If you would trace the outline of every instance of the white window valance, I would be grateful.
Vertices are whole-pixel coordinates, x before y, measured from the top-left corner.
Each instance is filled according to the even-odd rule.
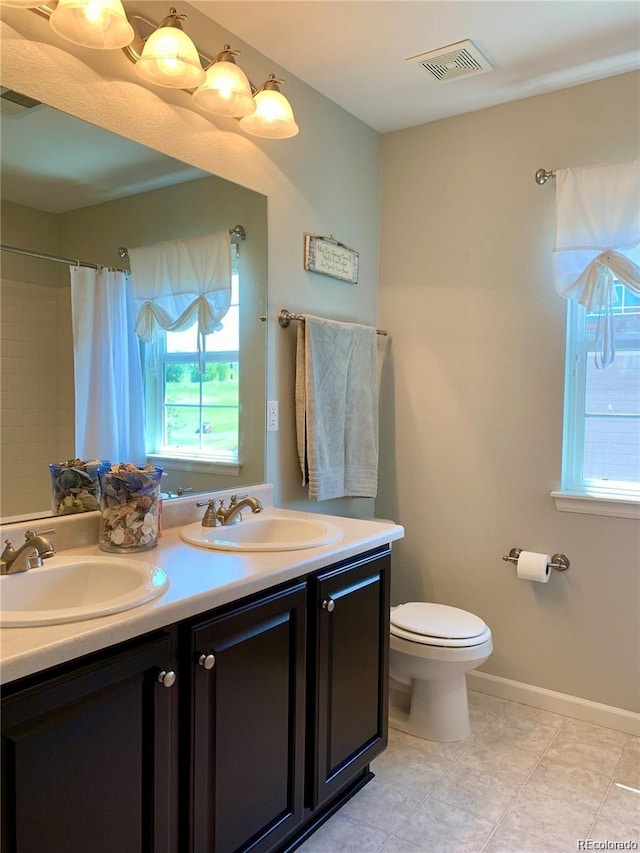
[[[158,330],[179,331],[189,328],[197,321],[198,349],[202,360],[205,347],[203,337],[222,328],[221,321],[229,309],[231,298],[231,245],[229,231],[225,230],[194,238],[161,242],[153,245],[129,249],[134,297],[138,311],[135,329],[138,336],[155,349]]]
[[[556,229],[554,250],[555,286],[562,297],[575,299],[589,311],[600,310],[597,338],[597,365],[604,368],[613,361],[615,350],[613,335],[613,307],[615,299],[614,280],[618,280],[635,295],[640,293],[640,159],[627,162],[556,171]]]

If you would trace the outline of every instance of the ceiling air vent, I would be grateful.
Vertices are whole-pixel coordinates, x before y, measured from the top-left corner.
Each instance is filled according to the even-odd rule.
[[[438,83],[444,83],[452,80],[479,74],[492,70],[493,66],[474,44],[469,40],[464,40],[432,51],[407,58],[408,62],[418,62]]]
[[[18,117],[26,112],[42,105],[41,102],[15,91],[2,87],[0,90],[0,111],[4,116]]]

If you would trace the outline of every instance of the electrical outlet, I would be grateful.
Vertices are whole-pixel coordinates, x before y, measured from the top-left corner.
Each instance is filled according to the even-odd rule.
[[[267,401],[267,431],[278,431],[278,401]]]

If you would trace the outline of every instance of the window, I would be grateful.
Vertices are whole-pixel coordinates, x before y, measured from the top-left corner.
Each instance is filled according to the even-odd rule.
[[[561,491],[552,493],[559,510],[640,519],[640,207],[637,202],[640,192],[640,159],[556,171],[555,238],[553,252],[556,291],[568,301],[568,313]]]
[[[146,441],[149,455],[224,464],[237,464],[239,441],[239,311],[240,285],[237,261],[234,257],[232,273],[232,291],[230,308],[222,320],[223,329],[206,336],[204,359],[205,371],[201,374],[197,344],[197,323],[182,332],[163,332],[159,335],[157,368],[153,374],[149,368],[145,368],[145,385],[147,401]]]
[[[568,300],[568,311],[562,489],[569,492],[626,497],[638,496],[640,486],[640,298],[617,281],[612,309],[616,352],[614,361],[605,370],[596,367],[596,338],[601,309],[586,311],[576,300]]]

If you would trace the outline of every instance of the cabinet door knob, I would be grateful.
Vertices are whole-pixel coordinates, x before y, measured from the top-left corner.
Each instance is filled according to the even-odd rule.
[[[174,684],[176,680],[176,673],[171,670],[167,671],[163,670],[158,673],[157,680],[164,686],[168,688]]]
[[[211,653],[207,654],[201,654],[198,659],[198,664],[206,670],[210,670],[214,667],[215,663],[215,658],[214,654]]]
[[[331,613],[335,610],[335,601],[330,598],[323,600],[321,605],[323,609]]]

